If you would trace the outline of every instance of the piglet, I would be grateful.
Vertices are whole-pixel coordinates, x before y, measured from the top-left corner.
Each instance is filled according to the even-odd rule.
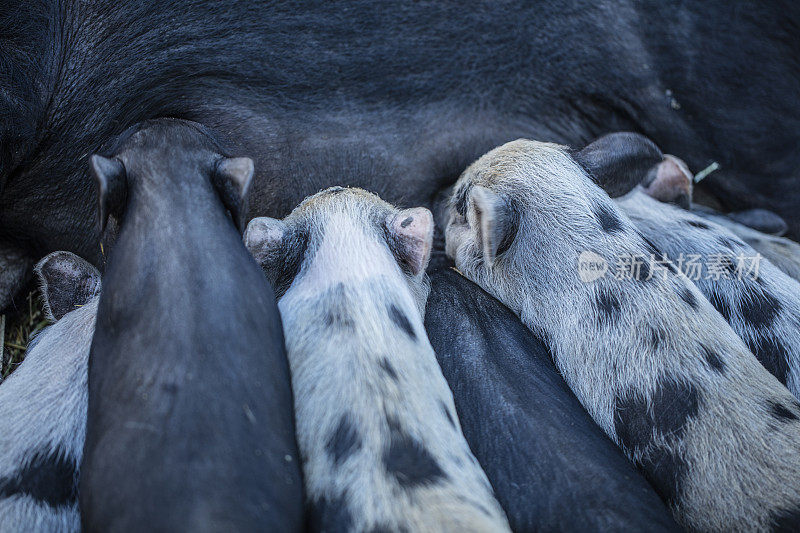
[[[426,307],[425,326],[443,373],[452,390],[461,426],[473,452],[486,473],[513,529],[517,531],[672,531],[679,529],[668,510],[651,486],[619,449],[593,421],[559,374],[545,345],[507,308],[476,285],[448,267],[431,273],[431,291]]]
[[[280,296],[279,306],[283,321],[294,392],[298,439],[302,457],[313,531],[508,531],[508,524],[485,476],[463,437],[452,398],[423,327],[422,315],[428,290],[425,268],[429,260],[433,227],[431,212],[423,208],[399,210],[364,190],[332,188],[306,199],[286,219],[256,218],[249,224],[244,240]]]
[[[302,483],[294,432],[291,389],[280,321],[273,292],[242,243],[237,230],[253,171],[251,159],[226,157],[209,131],[189,121],[164,119],[140,123],[124,133],[107,156],[93,155],[90,168],[98,184],[101,223],[111,216],[119,220],[120,233],[108,260],[90,357],[87,435],[79,488],[82,519],[86,531],[293,531],[302,528]]]
[[[776,267],[796,280],[800,280],[800,244],[781,236],[787,231],[788,226],[785,220],[775,213],[764,209],[753,209],[725,214],[720,213],[706,206],[692,203],[693,185],[692,176],[684,162],[675,156],[665,155],[663,161],[653,167],[647,174],[643,182],[627,195],[620,198],[628,205],[638,202],[643,197],[642,192],[660,202],[674,204],[690,212],[695,216],[709,220],[725,228],[767,259]]]
[[[100,274],[91,264],[68,252],[53,252],[39,262],[34,270],[39,283],[47,317],[55,323],[42,330],[30,343],[22,363],[0,386],[0,530],[7,532],[76,532],[81,529],[78,508],[78,471],[83,453],[87,403],[87,366],[100,288]]]
[[[597,147],[570,153],[564,146],[519,139],[491,151],[467,168],[455,187],[446,237],[447,251],[461,271],[509,307],[529,328],[546,340],[558,369],[594,420],[639,465],[685,527],[702,531],[767,531],[773,529],[796,530],[800,525],[800,404],[780,382],[759,364],[754,355],[687,277],[666,263],[666,277],[640,269],[631,276],[616,276],[618,265],[633,255],[650,254],[651,247],[598,184],[615,180],[614,174],[598,175],[599,167],[590,160],[605,156]]]
[[[666,258],[676,263],[744,341],[764,366],[796,396],[800,398],[800,283],[786,274],[724,227],[671,205],[659,202],[638,189],[617,200],[617,205],[630,219],[644,238],[652,245],[652,252],[638,259],[651,265]],[[661,274],[649,271],[648,276]]]
[[[765,233],[735,221],[729,217],[702,206],[696,206],[692,211],[693,215],[703,218],[725,228],[736,236],[782,271],[794,279],[800,282],[800,244],[788,238]]]

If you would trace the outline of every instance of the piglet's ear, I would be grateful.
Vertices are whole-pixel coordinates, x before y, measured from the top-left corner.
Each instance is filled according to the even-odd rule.
[[[217,164],[213,179],[214,184],[226,209],[230,212],[237,229],[241,232],[244,225],[244,219],[247,209],[247,199],[254,172],[254,165],[252,159],[245,157],[237,158],[223,158]]]
[[[619,132],[603,136],[594,141],[578,152],[573,154],[574,159],[588,172],[591,178],[613,198],[626,194],[642,181],[650,169],[662,161],[663,155],[656,145],[645,136],[630,132]]]
[[[477,185],[472,187],[471,196],[471,207],[483,253],[484,262],[489,266],[493,265],[497,256],[509,248],[516,234],[519,223],[519,216],[513,206],[508,203],[504,197],[492,190],[482,186]]]
[[[95,154],[90,157],[90,171],[96,183],[98,203],[98,213],[101,233],[105,231],[109,215],[120,216],[125,206],[127,193],[126,172],[122,162],[114,158],[108,158]]]
[[[408,269],[413,275],[417,275],[425,270],[430,259],[433,237],[434,224],[431,212],[423,207],[402,210],[387,217],[386,222],[386,228],[390,237],[390,246],[399,263]]]
[[[99,271],[85,260],[69,252],[57,251],[46,256],[35,266],[34,271],[38,279],[43,299],[46,316],[53,321],[59,320],[69,312],[89,302],[92,298],[100,293],[101,287],[101,277]]]
[[[244,242],[246,247],[256,260],[259,265],[263,268],[268,265],[273,264],[283,252],[283,240],[287,230],[286,224],[280,220],[268,217],[259,217],[250,221],[244,234]]]

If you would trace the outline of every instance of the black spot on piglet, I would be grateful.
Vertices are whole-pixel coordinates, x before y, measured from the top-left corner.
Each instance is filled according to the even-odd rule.
[[[379,362],[380,367],[392,380],[396,381],[398,380],[398,376],[394,367],[389,360],[384,356]]]
[[[326,450],[332,459],[334,466],[338,466],[345,461],[356,451],[361,448],[362,443],[361,438],[357,430],[350,421],[346,415],[343,415],[340,420],[336,428],[332,433],[329,438],[326,445]]]
[[[766,327],[771,326],[777,316],[780,312],[782,308],[780,301],[768,292],[758,290],[751,286],[749,290],[745,292],[739,302],[739,307],[742,317],[747,324],[755,328]]]
[[[781,403],[774,401],[769,401],[770,412],[773,417],[780,421],[785,422],[789,422],[794,420],[798,420],[798,416]]]
[[[18,495],[26,495],[52,507],[73,505],[77,499],[76,470],[76,461],[58,449],[51,451],[44,448],[35,452],[29,461],[23,465],[15,475],[0,478],[0,498],[6,498]]]
[[[711,229],[709,225],[703,222],[695,220],[687,220],[686,223],[690,226],[700,229],[707,230]]]
[[[722,360],[717,353],[705,346],[701,345],[701,348],[704,354],[706,361],[710,368],[722,374],[725,370],[725,364]]]
[[[383,455],[383,462],[387,472],[393,476],[402,487],[411,488],[416,486],[433,484],[446,477],[437,462],[421,444],[402,430],[396,422],[390,424],[390,443]]]
[[[785,510],[777,512],[773,519],[773,526],[772,533],[792,533],[800,531],[800,508],[795,508],[797,509]]]
[[[681,438],[690,419],[697,414],[699,407],[699,395],[694,385],[677,381],[671,378],[662,378],[648,402],[636,394],[616,398],[615,421],[615,430],[623,446],[630,451],[647,446],[650,442],[654,430],[664,437]]]
[[[783,384],[786,384],[789,370],[788,365],[788,351],[784,345],[776,338],[769,338],[757,333],[754,337],[745,339],[748,346],[761,364]]]
[[[314,531],[320,531],[343,532],[352,530],[353,519],[344,495],[329,498],[323,497],[312,500],[309,505],[309,510],[307,514],[308,526],[307,530]]]
[[[697,309],[699,304],[695,296],[688,287],[683,287],[680,291],[680,296],[683,300],[685,302],[693,309]]]
[[[412,223],[413,219],[413,217],[408,217],[401,222],[401,227],[405,228]]]
[[[601,321],[610,322],[616,321],[619,317],[621,310],[621,305],[619,300],[615,295],[604,289],[601,289],[597,295],[596,305]]]
[[[711,292],[708,296],[708,300],[717,311],[723,316],[726,321],[730,323],[731,317],[731,309],[729,304],[725,298],[721,295],[715,292]]]
[[[649,451],[642,457],[641,466],[645,472],[645,476],[669,506],[676,500],[681,488],[682,482],[688,470],[685,460],[677,453],[663,447],[657,446]]]
[[[389,316],[392,321],[409,336],[412,340],[416,340],[416,335],[410,322],[407,317],[395,304],[390,304],[388,312]]]
[[[622,222],[616,214],[607,206],[603,204],[596,204],[594,207],[594,213],[603,231],[610,233],[614,233],[621,232],[623,229]]]

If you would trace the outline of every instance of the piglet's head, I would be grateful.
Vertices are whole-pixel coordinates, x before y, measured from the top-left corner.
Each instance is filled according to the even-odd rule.
[[[571,218],[563,206],[580,205],[590,193],[613,197],[627,193],[645,177],[649,169],[663,160],[663,156],[656,146],[643,136],[631,133],[619,133],[604,136],[578,151],[559,145],[526,140],[513,141],[490,151],[466,169],[455,185],[449,204],[449,213],[446,234],[446,250],[459,269],[473,279],[479,279],[491,270],[498,275],[520,257],[546,248],[535,244],[536,237],[566,230],[557,221]]]
[[[137,124],[125,132],[117,139],[110,156],[92,155],[90,159],[90,172],[96,182],[100,229],[103,233],[109,220],[112,216],[117,224],[121,218],[127,205],[130,190],[136,184],[146,187],[158,187],[190,185],[199,179],[207,178],[216,191],[223,205],[230,213],[234,223],[240,231],[243,227],[246,213],[246,202],[254,171],[253,161],[248,157],[225,158],[208,129],[189,121],[173,119],[158,119]]]
[[[39,261],[35,267],[34,271],[40,286],[46,317],[52,321],[59,320],[68,313],[88,303],[100,293],[101,285],[101,277],[99,271],[92,265],[83,259],[69,252],[63,251],[57,251],[51,253]]]
[[[280,297],[292,288],[301,286],[310,291],[324,290],[335,284],[359,283],[368,279],[396,280],[409,285],[418,304],[422,294],[427,295],[426,267],[430,258],[433,235],[433,217],[426,208],[397,209],[375,195],[360,189],[335,187],[305,199],[284,221],[266,217],[252,219],[244,235],[245,244],[262,268]]]

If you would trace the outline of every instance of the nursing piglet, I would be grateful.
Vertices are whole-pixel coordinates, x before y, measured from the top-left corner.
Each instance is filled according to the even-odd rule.
[[[0,530],[7,532],[75,532],[81,530],[78,508],[78,473],[83,453],[87,403],[87,365],[95,321],[100,283],[100,273],[87,262],[68,252],[53,252],[40,261],[34,270],[39,282],[47,317],[55,323],[45,328],[30,341],[23,363],[0,385]]]
[[[422,315],[429,288],[424,270],[429,260],[433,226],[431,213],[423,208],[399,210],[362,189],[331,188],[306,199],[284,221],[261,217],[250,222],[244,240],[279,295],[294,393],[298,440],[302,456],[313,531],[507,531],[509,526],[486,478],[463,437],[451,395],[424,330]]]
[[[109,255],[89,362],[87,435],[80,484],[82,523],[87,531],[294,531],[302,528],[302,482],[294,432],[291,389],[280,320],[273,292],[244,246],[237,230],[253,171],[251,159],[226,157],[210,132],[194,122],[162,119],[141,123],[123,133],[106,156],[92,155],[90,169],[98,184],[101,223],[111,216],[120,221],[120,234]]]
[[[593,421],[559,374],[545,345],[507,308],[479,287],[452,269],[446,267],[431,274],[431,291],[426,307],[425,326],[443,373],[452,390],[462,429],[473,452],[487,475],[514,531],[670,531],[679,529],[668,510],[652,487],[620,450]]]
[[[559,370],[593,418],[643,470],[672,509],[678,521],[689,529],[707,531],[762,531],[800,527],[800,405],[786,388],[759,363],[750,350],[691,282],[672,265],[666,264],[666,278],[641,268],[630,278],[616,275],[616,266],[632,255],[650,253],[651,248],[628,219],[597,184],[614,180],[614,174],[601,175],[604,152],[592,147],[572,152],[561,146],[519,139],[488,152],[465,171],[455,187],[446,237],[447,251],[460,270],[508,306],[524,323],[547,342]]]

